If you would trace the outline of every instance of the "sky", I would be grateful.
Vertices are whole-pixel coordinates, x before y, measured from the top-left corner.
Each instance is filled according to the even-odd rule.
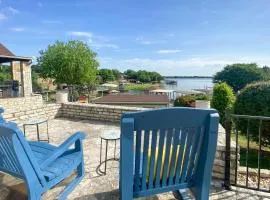
[[[191,76],[189,75],[210,76],[219,71],[226,65],[237,62],[256,62],[261,66],[270,64],[270,0],[159,0],[45,0],[38,1],[30,0],[0,0],[0,41],[8,48],[18,56],[27,56],[35,58],[39,56],[39,51],[45,49],[49,44],[53,44],[56,40],[67,41],[72,39],[85,41],[97,54],[100,64],[100,68],[115,68],[123,71],[127,69],[156,71],[164,75]]]

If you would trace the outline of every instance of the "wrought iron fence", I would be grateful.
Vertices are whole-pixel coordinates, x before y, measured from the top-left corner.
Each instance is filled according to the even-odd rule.
[[[229,114],[228,112],[226,119],[225,125],[226,133],[226,143],[225,166],[225,178],[224,183],[226,188],[230,189],[231,185],[239,187],[262,191],[266,192],[270,192],[270,117],[258,116],[243,115]],[[233,163],[231,158],[235,161]]]
[[[5,84],[1,84],[0,87],[0,98],[7,98],[12,97],[12,85]]]

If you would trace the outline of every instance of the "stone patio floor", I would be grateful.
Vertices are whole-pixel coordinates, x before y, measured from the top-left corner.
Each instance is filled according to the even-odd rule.
[[[89,120],[76,120],[64,119],[58,118],[60,119],[54,119],[49,121],[49,127],[50,143],[57,145],[60,144],[73,133],[80,130],[85,132],[87,136],[84,142],[84,154],[86,173],[85,177],[83,180],[71,194],[68,199],[79,200],[114,200],[119,199],[118,186],[118,161],[112,161],[108,162],[107,171],[107,175],[102,175],[98,173],[100,149],[100,135],[107,131],[119,131],[119,125],[115,124]],[[270,193],[257,192],[250,190],[235,188],[231,191],[224,190],[221,186],[222,183],[217,181],[213,181],[212,184],[210,199],[270,199]],[[24,183],[8,175],[0,173],[0,200],[23,199],[27,199],[27,193],[25,190]],[[57,199],[58,194],[60,193],[68,181],[65,181],[43,195],[42,199],[50,200]],[[174,199],[172,193],[166,193],[143,199],[159,200],[158,199],[166,200]],[[27,137],[31,140],[36,140],[36,136],[33,129],[29,129]],[[114,144],[109,145],[109,157],[113,155]],[[117,156],[119,156],[119,141],[117,144]]]

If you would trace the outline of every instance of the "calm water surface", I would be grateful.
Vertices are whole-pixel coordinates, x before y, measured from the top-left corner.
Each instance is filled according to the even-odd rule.
[[[166,78],[165,81],[168,80],[172,80],[177,81],[177,85],[171,85],[165,84],[162,86],[166,89],[172,89],[178,91],[186,91],[196,89],[205,89],[206,87],[211,88],[213,87],[212,78]]]

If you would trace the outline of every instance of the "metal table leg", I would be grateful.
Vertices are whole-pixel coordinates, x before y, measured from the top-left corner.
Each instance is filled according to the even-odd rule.
[[[37,135],[38,141],[40,141],[39,128],[39,124],[36,125],[37,129]]]

